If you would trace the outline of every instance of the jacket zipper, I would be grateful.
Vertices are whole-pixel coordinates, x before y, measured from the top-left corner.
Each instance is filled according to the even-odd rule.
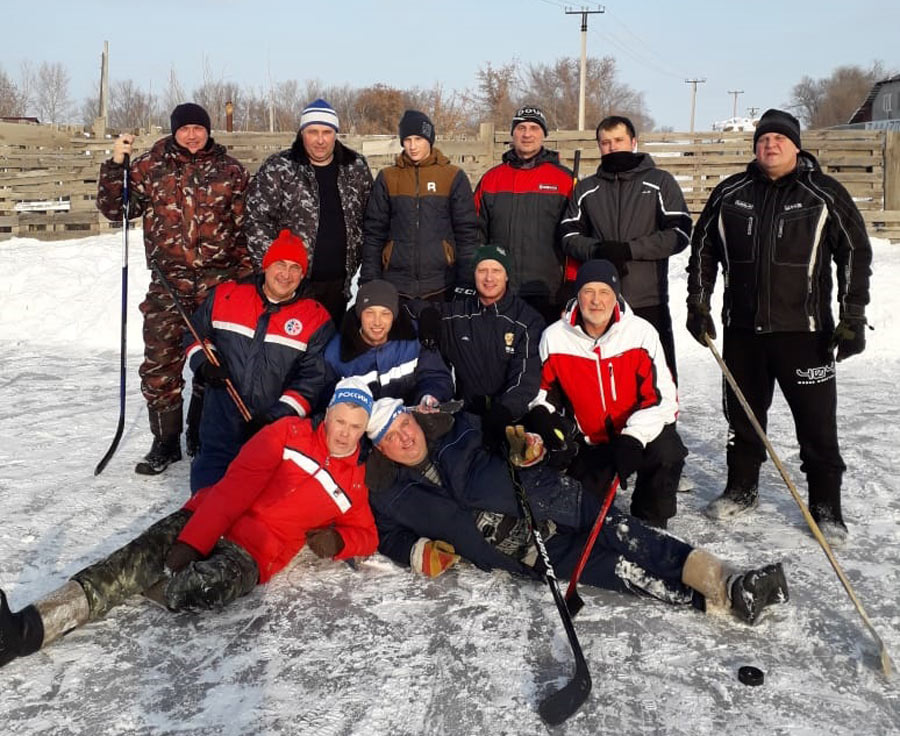
[[[420,229],[420,195],[419,172],[419,166],[414,164],[415,178],[416,216],[416,236],[414,246],[416,253],[416,259],[415,278],[416,282],[421,281],[421,252]]]

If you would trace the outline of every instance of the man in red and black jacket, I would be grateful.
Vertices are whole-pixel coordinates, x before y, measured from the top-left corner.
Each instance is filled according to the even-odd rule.
[[[572,190],[573,176],[571,171],[559,163],[558,153],[542,146],[548,127],[543,112],[534,105],[519,108],[512,122],[510,150],[503,155],[501,164],[487,171],[475,189],[475,202],[482,242],[501,246],[509,255],[509,287],[539,312],[549,324],[558,319],[562,310],[560,290],[563,282],[563,257],[558,242],[558,227]]]
[[[307,271],[307,253],[303,241],[288,230],[282,230],[262,259],[263,273],[217,287],[193,316],[192,321],[201,339],[209,339],[221,365],[213,366],[198,342],[188,338],[187,357],[191,368],[207,382],[200,428],[200,448],[191,465],[191,493],[219,481],[245,441],[262,426],[284,416],[307,416],[318,402],[326,384],[324,350],[335,331],[328,312],[318,301],[305,297],[300,285]],[[228,377],[252,415],[251,422],[245,422],[224,385]]]

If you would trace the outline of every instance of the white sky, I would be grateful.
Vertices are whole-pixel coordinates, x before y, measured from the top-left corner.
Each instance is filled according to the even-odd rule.
[[[193,0],[189,3],[161,0],[148,4],[130,4],[105,0],[81,0],[76,3],[53,3],[51,18],[46,5],[24,2],[5,2],[0,66],[16,80],[22,60],[64,62],[72,78],[71,93],[78,103],[95,91],[104,39],[110,42],[112,80],[131,79],[146,89],[162,90],[173,65],[187,91],[200,84],[205,61],[215,74],[242,85],[264,86],[270,70],[273,81],[318,79],[325,83],[364,86],[380,82],[400,87],[429,87],[438,80],[448,89],[474,88],[476,70],[484,63],[502,64],[516,58],[527,64],[580,54],[580,18],[564,15],[564,0],[458,0],[454,3],[345,0],[341,3],[299,3],[274,0]],[[690,77],[707,78],[698,93],[696,127],[701,130],[732,114],[732,90],[745,90],[739,98],[739,114],[752,105],[763,109],[788,103],[791,87],[804,76],[824,77],[840,64],[868,65],[880,58],[889,70],[900,70],[900,3],[874,0],[845,3],[759,1],[755,3],[724,3],[609,0],[605,14],[589,17],[588,54],[616,56],[621,80],[643,92],[655,123],[686,131],[690,115]]]

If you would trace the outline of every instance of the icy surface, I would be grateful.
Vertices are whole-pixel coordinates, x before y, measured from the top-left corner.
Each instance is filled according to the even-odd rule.
[[[431,582],[375,557],[353,569],[303,553],[283,574],[218,615],[172,615],[139,598],[42,651],[0,670],[0,722],[10,734],[409,734],[537,734],[550,732],[536,714],[537,701],[571,674],[571,654],[549,592],[542,586],[462,566]],[[887,682],[880,673],[876,648],[770,462],[764,466],[760,508],[745,518],[715,524],[699,512],[722,488],[725,427],[720,411],[720,376],[714,360],[684,331],[685,253],[672,261],[671,290],[682,380],[680,428],[692,453],[687,466],[696,490],[682,495],[672,531],[741,565],[785,560],[792,601],[752,629],[728,617],[582,588],[585,605],[575,624],[594,678],[594,690],[581,711],[555,732],[571,734],[895,734],[900,732],[898,677]],[[136,381],[141,352],[139,304],[147,278],[139,232],[134,232],[130,263],[128,401],[126,431],[120,448],[101,477],[91,472],[110,442],[117,418],[121,237],[114,235],[54,243],[18,239],[0,243],[0,577],[14,610],[57,587],[79,568],[108,553],[181,504],[187,496],[187,461],[154,479],[134,475],[133,464],[149,447],[146,412]],[[838,366],[840,430],[847,472],[844,498],[852,537],[837,557],[889,649],[900,658],[900,511],[898,402],[900,285],[900,247],[877,240],[867,352]],[[773,443],[805,496],[789,411],[778,394],[768,422]],[[767,673],[762,688],[740,685],[736,670],[749,663]]]

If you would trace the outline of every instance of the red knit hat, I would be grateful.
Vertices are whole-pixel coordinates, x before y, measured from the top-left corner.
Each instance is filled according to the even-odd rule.
[[[308,258],[305,243],[301,238],[295,235],[288,229],[282,229],[267,250],[262,261],[262,270],[266,269],[273,263],[280,260],[296,262],[300,265],[305,276],[307,271],[308,263]]]

